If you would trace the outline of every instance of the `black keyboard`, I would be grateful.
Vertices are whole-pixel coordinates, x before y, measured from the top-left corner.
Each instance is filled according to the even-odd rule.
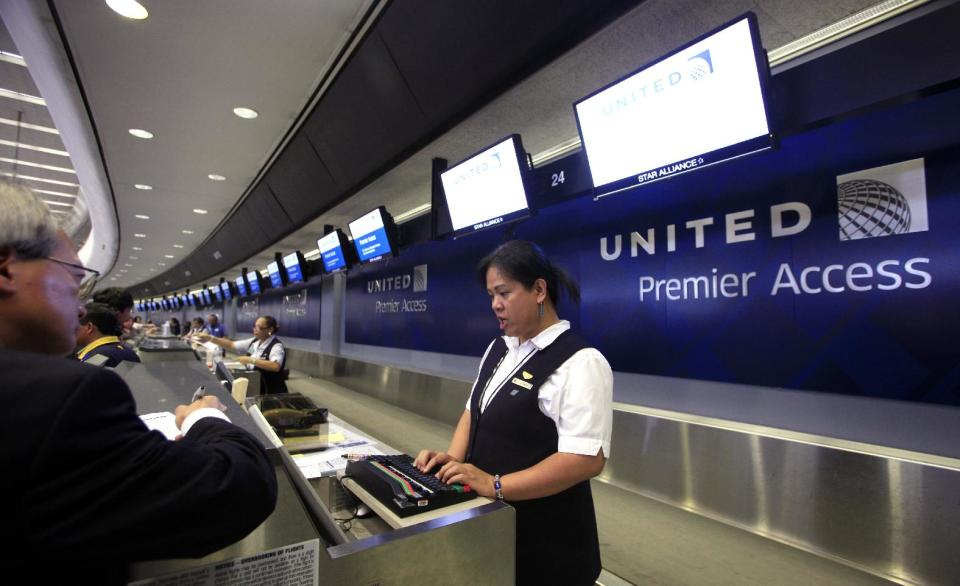
[[[345,472],[345,477],[349,477],[401,518],[436,509],[475,498],[475,494],[468,485],[456,484],[445,485],[433,475],[422,472],[413,465],[413,458],[407,455],[391,455],[387,456],[371,456],[361,460],[348,462]]]

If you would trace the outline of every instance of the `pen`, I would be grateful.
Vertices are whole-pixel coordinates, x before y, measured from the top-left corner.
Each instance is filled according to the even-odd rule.
[[[368,454],[343,454],[341,458],[347,459],[353,461],[360,461],[365,460],[368,456]]]
[[[191,402],[195,402],[199,400],[205,396],[205,386],[201,385],[194,391]]]

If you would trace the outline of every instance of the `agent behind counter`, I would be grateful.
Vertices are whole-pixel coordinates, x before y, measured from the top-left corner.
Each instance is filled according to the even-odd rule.
[[[252,338],[235,341],[222,337],[215,337],[205,332],[197,334],[195,338],[205,342],[210,341],[223,348],[248,355],[238,357],[238,361],[244,364],[250,370],[257,369],[261,374],[261,394],[287,393],[287,387],[284,379],[285,351],[283,344],[276,336],[278,325],[276,320],[271,316],[261,316],[255,321]]]

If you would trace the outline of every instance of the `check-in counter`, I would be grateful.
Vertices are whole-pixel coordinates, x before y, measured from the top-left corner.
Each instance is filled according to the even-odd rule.
[[[142,362],[198,361],[198,357],[193,348],[187,343],[175,337],[157,337],[147,336],[140,341],[136,350]]]
[[[274,464],[279,486],[277,507],[270,517],[242,541],[198,559],[173,559],[137,563],[132,567],[131,580],[138,584],[180,583],[172,580],[195,580],[188,583],[229,584],[335,584],[342,585],[447,583],[508,584],[513,582],[515,562],[515,512],[502,502],[486,502],[465,510],[445,510],[397,529],[376,516],[345,521],[353,510],[334,474],[306,480],[286,448],[277,446],[216,381],[202,362],[170,362],[124,363],[117,371],[130,386],[141,414],[175,410],[176,405],[187,402],[200,384],[226,404],[228,418],[263,441]],[[377,445],[385,453],[395,452],[387,446]],[[331,421],[347,426],[333,417]]]

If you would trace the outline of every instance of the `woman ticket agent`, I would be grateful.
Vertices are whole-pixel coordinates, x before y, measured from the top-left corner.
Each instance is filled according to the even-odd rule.
[[[500,246],[480,262],[477,274],[491,298],[491,305],[503,335],[489,343],[469,399],[446,452],[422,450],[414,462],[421,471],[434,471],[443,482],[469,484],[479,495],[506,501],[516,510],[516,584],[594,584],[601,568],[595,513],[589,479],[601,473],[610,452],[613,372],[601,352],[588,346],[556,312],[561,288],[572,302],[579,303],[579,289],[566,272],[551,263],[537,244],[514,240]]]
[[[277,322],[272,316],[261,316],[256,319],[253,329],[253,338],[235,341],[225,338],[215,337],[205,332],[198,333],[193,338],[205,342],[209,341],[223,348],[242,354],[237,360],[249,370],[258,370],[261,374],[261,394],[288,393],[285,381],[284,365],[285,361],[285,350],[283,344],[276,336],[278,328]]]

